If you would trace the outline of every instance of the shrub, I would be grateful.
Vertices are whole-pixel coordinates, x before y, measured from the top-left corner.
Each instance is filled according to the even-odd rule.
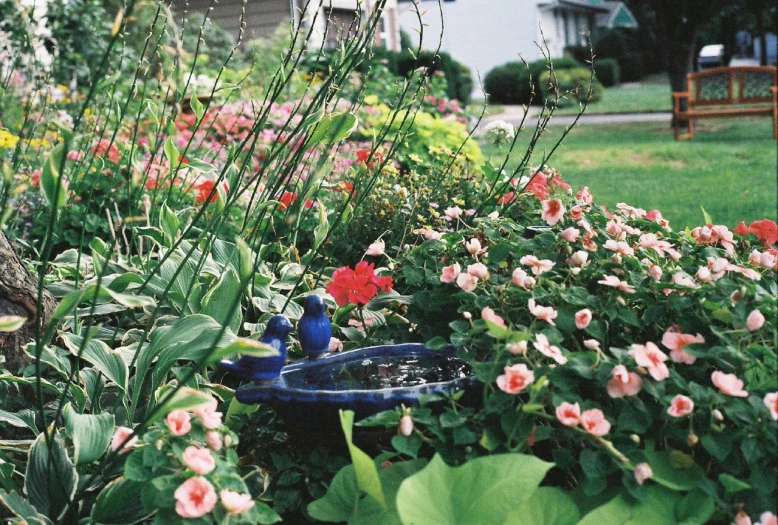
[[[615,28],[602,31],[597,37],[593,46],[596,56],[600,58],[614,58],[619,64],[621,81],[630,82],[640,80],[644,74],[643,68],[644,54],[636,31],[620,28]]]
[[[511,62],[494,68],[488,72],[484,79],[484,88],[489,98],[489,101],[494,104],[529,104],[531,100],[532,87],[530,82],[529,73],[526,66],[520,62]]]
[[[202,13],[188,14],[182,33],[182,45],[185,50],[190,53],[198,52],[198,57],[202,59],[207,58],[207,67],[218,69],[227,61],[236,43],[233,36],[216,23],[210,20],[203,26],[205,17]],[[198,43],[201,28],[203,28],[203,37],[198,50]],[[238,65],[233,62],[233,66]]]
[[[468,68],[455,60],[447,53],[443,52],[436,54],[427,51],[423,51],[416,56],[407,51],[395,55],[397,74],[407,78],[412,72],[420,67],[427,67],[430,75],[442,70],[448,85],[447,94],[449,98],[458,100],[464,103],[468,103],[474,85],[472,74]]]
[[[601,82],[604,87],[611,87],[620,83],[620,70],[619,63],[614,59],[603,59],[595,61],[595,71],[597,79]]]
[[[544,99],[553,100],[558,96],[556,100],[557,106],[564,107],[579,103],[595,103],[601,99],[603,90],[602,85],[596,78],[592,78],[591,72],[583,68],[555,70],[553,77],[549,71],[543,72],[540,76],[541,93]],[[589,95],[590,82],[591,84],[591,94]]]

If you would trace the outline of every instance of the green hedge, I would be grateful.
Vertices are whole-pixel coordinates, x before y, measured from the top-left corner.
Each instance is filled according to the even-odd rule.
[[[638,33],[634,30],[622,28],[615,28],[611,29],[601,29],[597,35],[594,44],[595,55],[601,60],[605,58],[615,59],[619,65],[621,82],[631,82],[641,80],[644,75],[644,63],[647,59],[641,45]]]
[[[556,69],[553,78],[549,71],[542,72],[539,79],[542,89],[543,98],[553,100],[557,90],[560,96],[557,102],[558,107],[566,107],[586,102],[591,81],[591,94],[588,103],[596,103],[602,98],[603,86],[596,78],[592,79],[590,70],[583,68],[578,68],[563,70]],[[564,98],[560,95],[569,92]]]
[[[597,79],[601,82],[604,87],[611,87],[620,83],[620,67],[618,62],[614,59],[605,58],[600,60],[595,60],[594,65]]]
[[[521,62],[511,62],[494,68],[488,72],[484,80],[484,86],[491,103],[500,104],[543,104],[545,89],[540,77],[548,73],[548,63],[541,59],[525,65]],[[580,62],[572,58],[553,59],[553,67],[558,76],[562,71],[582,69],[587,72],[587,86],[589,74],[587,68]],[[534,99],[531,98],[533,83],[535,95]]]

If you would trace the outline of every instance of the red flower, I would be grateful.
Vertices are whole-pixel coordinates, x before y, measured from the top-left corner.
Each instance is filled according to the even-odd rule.
[[[761,240],[764,246],[775,244],[778,239],[778,226],[775,222],[768,219],[763,219],[763,220],[752,222],[748,229],[750,232],[755,234],[757,238]]]
[[[750,232],[748,228],[742,220],[732,231],[737,234],[742,235],[746,235]]]
[[[342,181],[335,185],[334,189],[337,191],[342,191],[350,193],[353,192],[354,187],[353,183],[346,181]]]
[[[340,307],[350,303],[366,305],[377,294],[379,288],[386,292],[390,291],[392,286],[392,278],[388,276],[381,277],[376,275],[374,271],[374,264],[361,261],[352,269],[345,266],[334,271],[330,282],[327,286],[326,292],[333,297]]]
[[[366,163],[371,156],[371,149],[361,149],[356,151],[356,156],[357,162]],[[383,162],[383,155],[378,151],[372,152],[372,159],[376,160],[379,164]],[[369,168],[373,168],[375,164],[371,162],[368,166]]]
[[[210,180],[205,179],[196,183],[195,183],[193,187],[196,191],[195,198],[196,202],[204,203],[207,199],[209,203],[217,202],[218,198],[218,192],[212,190],[215,188],[215,182]],[[228,188],[226,182],[223,182],[222,185],[226,192]]]
[[[497,203],[500,205],[504,205],[513,202],[515,196],[514,192],[508,192],[498,198]]]
[[[530,192],[534,194],[537,199],[544,200],[551,194],[547,188],[547,184],[548,182],[544,174],[538,171],[532,178],[528,184],[525,189]]]
[[[97,156],[103,156],[113,163],[117,163],[119,160],[119,152],[115,143],[113,143],[106,139],[100,139],[97,143],[93,145],[90,151]]]
[[[296,201],[297,197],[297,193],[295,192],[284,191],[278,200],[282,203],[279,207],[280,210],[286,210],[290,205]]]

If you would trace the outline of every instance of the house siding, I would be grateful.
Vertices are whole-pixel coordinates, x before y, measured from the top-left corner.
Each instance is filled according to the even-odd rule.
[[[245,7],[244,23],[245,21],[244,41],[261,36],[268,36],[280,23],[290,20],[291,13],[289,0],[248,0]],[[241,0],[223,0],[218,3],[214,2],[210,15],[211,20],[237,38],[240,28],[241,15],[243,11],[243,6]],[[173,7],[179,14],[185,10],[191,12],[206,13],[211,5],[211,0],[173,0]]]

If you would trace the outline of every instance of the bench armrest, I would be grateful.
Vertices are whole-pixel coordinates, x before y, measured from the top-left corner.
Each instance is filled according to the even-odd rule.
[[[681,99],[687,99],[687,106],[688,108],[688,103],[690,99],[691,95],[689,92],[673,92],[672,94],[674,106],[674,113],[678,113],[680,110],[680,103]]]

